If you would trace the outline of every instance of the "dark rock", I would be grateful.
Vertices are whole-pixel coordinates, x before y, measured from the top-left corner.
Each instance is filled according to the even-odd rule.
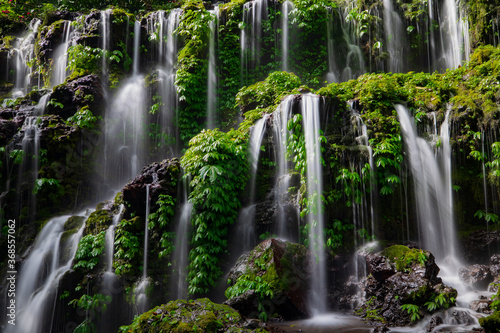
[[[368,271],[376,280],[382,282],[396,273],[395,269],[391,265],[389,259],[383,256],[376,254],[370,254],[366,256],[366,263]]]
[[[62,41],[65,29],[64,28],[64,20],[58,20],[49,25],[43,27],[39,32],[36,44],[35,50],[39,59],[44,64],[49,64],[52,56],[56,48]]]
[[[487,232],[483,230],[481,230],[472,233],[461,241],[465,261],[472,263],[488,264],[487,259],[490,258],[490,253],[500,251],[500,231],[491,231]]]
[[[438,326],[444,323],[442,317],[438,316],[433,316],[430,321],[426,328],[426,332],[431,332]]]
[[[489,300],[475,300],[477,301],[472,301],[470,304],[470,308],[474,311],[480,313],[491,314],[492,312],[492,310],[490,308],[491,301]]]
[[[55,22],[60,20],[64,20],[73,21],[78,15],[77,13],[66,11],[68,10],[55,10],[57,11],[48,12],[45,17],[44,20],[43,25],[50,25]]]
[[[129,206],[128,212],[134,212],[142,217],[146,209],[146,196],[147,188],[149,185],[149,194],[151,211],[155,211],[156,204],[160,194],[164,194],[169,195],[175,198],[177,194],[177,183],[180,172],[180,162],[175,158],[170,160],[164,160],[159,163],[155,162],[144,167],[140,174],[137,176],[122,189],[123,199]]]
[[[455,309],[451,310],[446,311],[445,323],[447,324],[456,325],[473,325],[475,322],[474,318],[471,316],[469,312]]]
[[[493,265],[500,265],[500,254],[495,254],[490,257],[490,263]]]
[[[435,295],[444,294],[448,300],[455,299],[457,295],[456,290],[443,284],[437,276],[439,268],[435,263],[434,256],[429,252],[418,249],[411,249],[405,246],[396,245],[379,252],[367,255],[366,259],[369,275],[362,281],[361,285],[365,293],[365,303],[356,309],[356,313],[376,321],[382,321],[389,326],[407,326],[412,322],[408,311],[400,309],[405,304],[411,304],[422,305],[429,301],[434,299]]]
[[[309,257],[307,249],[303,246],[275,239],[270,239],[261,243],[248,254],[239,259],[237,264],[228,275],[230,287],[235,285],[243,275],[250,279],[258,277],[267,282],[272,291],[273,297],[259,300],[259,295],[252,289],[245,291],[242,295],[230,298],[226,303],[239,311],[246,317],[257,317],[260,312],[258,308],[259,301],[263,304],[269,317],[276,315],[288,320],[304,317],[310,311],[307,307],[307,291],[309,284]]]
[[[470,265],[472,266],[462,267],[459,270],[459,277],[461,281],[475,289],[483,290],[487,289],[489,284],[493,281],[493,277],[490,271],[490,267],[486,265]]]

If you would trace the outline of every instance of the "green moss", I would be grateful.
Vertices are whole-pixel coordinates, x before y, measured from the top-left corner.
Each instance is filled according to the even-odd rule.
[[[414,264],[419,265],[424,265],[427,260],[429,256],[429,253],[423,250],[419,249],[409,249],[408,247],[401,245],[394,245],[387,248],[382,251],[381,255],[387,257],[391,262],[395,264],[397,271],[403,272],[409,270]]]
[[[107,210],[97,210],[92,212],[86,222],[85,230],[85,234],[97,234],[102,231],[106,230],[112,222],[112,217]]]
[[[500,324],[500,311],[495,311],[492,315],[485,317],[479,318],[479,324],[484,328],[485,332],[486,333],[497,333],[499,332]]]
[[[241,330],[242,319],[237,311],[228,306],[211,302],[209,299],[204,298],[189,301],[183,300],[172,301],[166,304],[157,307],[135,318],[132,324],[128,326],[124,326],[120,328],[121,332],[204,332],[225,332],[231,327],[238,329],[233,332],[251,332],[248,330]]]

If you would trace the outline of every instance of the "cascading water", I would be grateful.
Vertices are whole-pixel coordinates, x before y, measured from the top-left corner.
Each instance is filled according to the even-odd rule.
[[[210,31],[209,51],[208,70],[207,99],[207,127],[211,129],[215,128],[217,120],[216,118],[217,102],[217,53],[216,55],[217,48],[218,32],[219,12],[219,8],[216,4],[213,11],[210,11],[214,16],[209,25]]]
[[[175,121],[178,102],[178,97],[175,85],[175,80],[177,56],[179,48],[177,34],[174,33],[178,27],[182,13],[182,9],[173,9],[166,18],[165,12],[159,11],[148,20],[148,32],[151,38],[157,38],[157,47],[155,50],[158,56],[157,61],[159,65],[158,71],[159,75],[160,108],[158,113],[156,122],[164,136],[161,142],[155,142],[156,145],[168,145],[172,146],[173,141],[178,147],[178,127]],[[178,149],[171,150],[172,156]]]
[[[15,48],[16,58],[16,66],[15,64],[16,76],[15,85],[12,94],[12,98],[17,98],[26,94],[30,83],[32,69],[29,65],[34,57],[34,50],[36,37],[38,33],[38,29],[41,23],[39,19],[35,19],[30,22],[29,28],[29,32],[24,38],[20,40],[18,47]]]
[[[83,223],[79,230],[64,241],[62,236],[65,232],[64,225],[71,216],[62,216],[51,219],[42,229],[29,255],[20,269],[16,300],[17,311],[16,326],[8,325],[7,333],[39,333],[51,331],[52,323],[54,316],[53,310],[60,278],[70,270],[85,223]]]
[[[396,109],[400,122],[414,182],[414,186],[420,241],[423,248],[432,252],[435,256],[438,262],[456,263],[456,249],[455,230],[453,218],[453,206],[451,175],[451,149],[449,141],[449,109],[441,128],[441,146],[436,155],[427,141],[417,135],[414,123],[410,117],[407,108],[401,105],[396,105]]]
[[[262,30],[262,21],[268,19],[268,4],[267,0],[254,0],[244,4],[242,22],[244,23],[244,27],[241,31],[241,78],[242,80],[250,74],[260,65],[261,42]]]
[[[388,72],[398,73],[406,70],[404,64],[408,57],[408,50],[406,30],[402,20],[398,12],[394,8],[392,0],[383,0],[384,30],[386,49],[389,55],[388,66]]]
[[[289,32],[289,13],[295,8],[292,2],[288,0],[285,0],[282,5],[282,9],[281,12],[282,16],[281,20],[282,32],[282,71],[289,71],[289,37],[290,39]]]
[[[242,251],[249,251],[256,245],[255,242],[256,237],[254,223],[255,225],[255,210],[256,206],[255,201],[255,197],[257,172],[262,140],[266,131],[266,124],[269,117],[267,113],[263,118],[259,119],[252,128],[249,143],[249,148],[248,157],[250,166],[249,193],[248,205],[242,208],[239,213],[238,222],[238,228],[236,237],[239,241],[240,246],[239,246]]]
[[[140,21],[135,21],[134,24],[134,33],[133,54],[133,74],[134,76],[139,74],[140,60],[140,43],[141,29],[141,25]]]
[[[111,33],[110,35],[111,30],[110,17],[112,11],[113,10],[109,9],[101,12],[101,17],[100,26],[102,39],[102,47],[101,47],[104,52],[109,51],[110,47],[110,39]],[[107,86],[108,74],[109,76],[108,69],[108,64],[107,57],[103,56],[102,59],[102,73],[104,86]]]
[[[469,60],[470,48],[468,22],[461,8],[461,0],[444,0],[440,9],[438,5],[442,2],[431,0],[429,2],[429,25],[433,22],[438,22],[440,28],[437,32],[430,28],[431,44],[431,61],[437,61],[431,65],[432,69],[437,70],[451,69],[456,68],[461,65],[463,60]]]
[[[142,277],[135,289],[136,297],[136,302],[137,314],[140,314],[146,311],[148,307],[147,290],[150,284],[150,280],[147,275],[148,249],[149,237],[149,233],[148,222],[150,210],[150,183],[146,187],[146,206],[145,217],[144,238],[143,261],[143,272]]]
[[[312,254],[313,252],[311,278],[311,293],[309,297],[309,305],[314,315],[323,314],[327,311],[326,298],[326,255],[324,247],[324,222],[322,197],[323,193],[322,157],[321,152],[320,132],[319,97],[312,95],[302,95],[302,107],[303,127],[307,160],[307,192],[308,208],[307,221],[309,229],[309,248]]]
[[[289,164],[286,157],[287,151],[287,143],[291,134],[287,127],[288,122],[292,117],[292,109],[294,102],[294,96],[290,95],[284,100],[280,104],[277,109],[273,114],[273,121],[274,137],[276,149],[277,174],[274,189],[274,197],[277,211],[277,226],[275,232],[279,238],[293,240],[295,235],[298,240],[299,226],[290,225],[290,221],[289,210],[286,209],[287,205],[288,190],[290,186]],[[294,218],[298,217],[299,212],[295,210],[296,215]]]
[[[189,227],[190,223],[193,204],[188,201],[189,193],[188,194],[190,181],[184,178],[182,189],[182,203],[180,209],[180,215],[178,221],[178,225],[176,229],[176,238],[175,249],[173,255],[175,259],[173,263],[174,267],[174,271],[177,276],[172,279],[172,293],[176,299],[186,299],[188,290],[187,281],[188,253],[189,255]]]
[[[74,30],[73,26],[70,21],[64,21],[63,34],[63,39],[61,44],[57,48],[54,54],[53,61],[54,65],[51,80],[51,85],[54,86],[58,85],[64,82],[66,78],[67,74],[67,52],[70,45],[72,35]]]

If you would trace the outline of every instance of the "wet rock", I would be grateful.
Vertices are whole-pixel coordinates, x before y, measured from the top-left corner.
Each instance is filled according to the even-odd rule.
[[[230,273],[229,287],[225,294],[230,297],[226,303],[239,311],[245,316],[254,318],[260,315],[259,302],[264,305],[268,317],[278,316],[288,320],[304,317],[309,311],[307,307],[307,296],[306,291],[309,285],[309,270],[310,266],[308,252],[304,246],[275,239],[269,239],[259,244],[248,254],[242,256],[235,267]],[[232,287],[248,280],[258,284],[266,281],[266,288],[270,288],[273,296],[257,294],[254,289],[249,289],[240,295],[231,296],[234,291]]]
[[[459,270],[459,277],[461,281],[475,289],[480,290],[486,290],[489,284],[493,281],[493,277],[490,271],[490,267],[486,265],[470,265],[472,266],[462,267]]]
[[[495,254],[490,257],[490,263],[493,265],[500,265],[500,254]]]
[[[52,102],[47,105],[45,112],[47,114],[52,114],[60,116],[64,119],[66,119],[74,115],[77,110],[85,106],[88,106],[94,116],[97,117],[103,115],[104,101],[104,94],[100,79],[97,75],[88,75],[86,76],[80,77],[55,87],[50,97]]]
[[[44,26],[40,31],[36,42],[35,51],[39,59],[44,64],[50,63],[50,58],[52,58],[54,52],[57,47],[62,41],[65,29],[64,28],[64,20],[56,20],[52,24]]]
[[[480,313],[491,314],[492,312],[492,310],[490,308],[491,301],[489,300],[475,300],[470,303],[470,309],[471,309],[476,312]]]
[[[426,332],[431,332],[438,326],[444,323],[442,317],[438,316],[433,316],[430,321],[426,328]]]
[[[366,262],[369,275],[362,281],[361,285],[365,293],[365,303],[356,309],[356,313],[370,320],[383,321],[389,326],[407,326],[412,322],[408,311],[400,308],[405,304],[411,304],[420,305],[422,310],[425,303],[434,299],[435,295],[443,294],[450,303],[458,296],[456,290],[443,284],[437,276],[439,268],[435,263],[434,257],[430,252],[418,249],[411,249],[405,246],[396,245],[366,256]]]
[[[78,15],[77,13],[66,11],[68,10],[58,10],[50,12],[50,10],[46,15],[44,19],[43,25],[50,25],[55,22],[61,20],[66,20],[73,21]]]
[[[487,232],[482,230],[471,233],[467,238],[466,238],[461,242],[463,250],[465,262],[473,263],[488,264],[487,259],[490,258],[490,254],[491,252],[495,253],[500,251],[500,231],[491,231]]]
[[[446,313],[446,319],[445,317],[446,324],[457,325],[473,325],[475,322],[474,318],[471,316],[469,312],[455,309],[453,310],[448,310]]]
[[[156,204],[160,194],[164,194],[169,195],[175,198],[177,194],[177,183],[180,173],[180,161],[175,158],[170,160],[163,160],[161,163],[155,162],[144,167],[140,174],[138,175],[122,189],[123,199],[129,207],[128,210],[130,213],[134,212],[139,215],[143,215],[146,209],[146,198],[147,188],[149,185],[149,194],[151,211],[155,211]]]

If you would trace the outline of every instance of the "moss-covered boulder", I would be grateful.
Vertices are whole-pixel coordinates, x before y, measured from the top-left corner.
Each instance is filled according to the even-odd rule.
[[[367,270],[369,274],[361,283],[367,301],[356,310],[357,314],[367,319],[384,323],[389,326],[406,326],[418,320],[426,314],[431,313],[441,308],[447,308],[455,304],[457,290],[443,284],[441,279],[437,276],[439,269],[435,262],[434,256],[430,252],[401,245],[393,245],[380,252],[367,255],[366,260]]]
[[[500,328],[500,311],[495,311],[492,315],[485,317],[479,319],[479,323],[482,327],[484,329],[485,333],[497,333],[499,328]]]
[[[271,317],[279,317],[287,319],[294,319],[302,317],[309,313],[306,300],[309,283],[310,260],[307,249],[302,245],[287,242],[276,239],[269,239],[259,244],[250,253],[242,255],[228,275],[229,288],[225,291],[228,299],[225,304],[232,306],[245,316],[253,318],[259,317],[263,319]]]
[[[157,307],[135,318],[131,325],[121,327],[119,332],[156,332],[170,332],[174,333],[201,332],[226,332],[243,333],[248,332],[263,333],[268,331],[258,326],[264,327],[263,323],[247,325],[238,312],[226,305],[217,304],[212,302],[206,298],[193,300],[176,300]],[[244,326],[257,326],[256,328],[247,328]]]

